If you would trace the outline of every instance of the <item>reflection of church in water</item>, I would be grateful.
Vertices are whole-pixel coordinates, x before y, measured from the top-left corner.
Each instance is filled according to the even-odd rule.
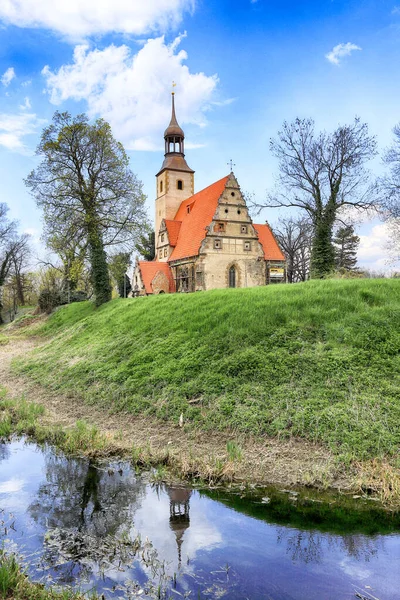
[[[174,532],[178,550],[178,561],[180,567],[182,558],[182,547],[184,535],[190,524],[190,518],[189,514],[190,504],[190,498],[192,493],[191,489],[178,486],[166,486],[166,490],[170,500],[170,515],[169,522],[171,530]]]

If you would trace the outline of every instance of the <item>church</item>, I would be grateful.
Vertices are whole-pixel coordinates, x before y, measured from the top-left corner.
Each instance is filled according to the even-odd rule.
[[[198,192],[194,192],[194,172],[187,164],[184,151],[184,133],[177,121],[175,110],[175,98],[172,92],[172,114],[170,123],[164,133],[165,145],[165,158],[156,178],[155,223],[155,259],[151,261],[138,261],[135,267],[132,285],[134,296],[164,293],[189,292],[214,289],[251,287],[286,282],[285,258],[268,224],[253,224],[238,183],[233,172]]]

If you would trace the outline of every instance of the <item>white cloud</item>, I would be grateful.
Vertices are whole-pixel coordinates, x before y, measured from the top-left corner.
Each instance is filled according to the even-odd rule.
[[[361,50],[360,47],[352,43],[348,42],[348,43],[336,45],[332,50],[332,51],[325,55],[328,61],[335,65],[339,65],[342,58],[351,55],[352,52],[356,50]]]
[[[181,21],[184,13],[194,11],[195,0],[60,0],[0,0],[0,18],[4,23],[24,27],[39,27],[49,29],[75,39],[81,37],[94,34],[104,34],[108,32],[118,32],[138,35],[156,31],[164,31],[172,27],[176,27]]]
[[[392,15],[400,15],[400,6],[394,6],[391,12]]]
[[[0,114],[0,145],[12,151],[24,154],[31,154],[24,142],[24,137],[27,135],[37,133],[38,129],[45,124],[46,121],[37,117],[36,114],[27,113],[13,114],[4,114]]]
[[[0,494],[7,494],[19,492],[23,489],[25,482],[25,481],[19,478],[13,478],[0,484]]]
[[[31,107],[31,105],[29,97],[25,97],[24,100],[24,104],[18,106],[22,110],[30,109]]]
[[[183,64],[187,57],[186,51],[177,49],[183,36],[178,37],[169,46],[162,37],[148,40],[135,56],[127,46],[109,46],[103,50],[90,50],[87,45],[80,45],[75,47],[72,64],[63,66],[54,73],[47,65],[42,72],[45,78],[51,103],[58,105],[69,99],[77,101],[86,101],[89,117],[102,116],[112,127],[114,135],[130,149],[139,150],[154,150],[159,148],[162,141],[162,134],[170,119],[170,98],[171,84],[173,80],[177,83],[176,92],[177,114],[178,120],[181,125],[192,123],[202,126],[206,123],[204,113],[210,107],[212,94],[218,82],[217,75],[208,76],[203,73],[190,73],[188,66]]]
[[[390,264],[390,258],[387,246],[388,244],[390,230],[385,222],[372,227],[371,232],[367,235],[359,235],[360,239],[360,243],[358,251],[358,262],[361,267],[366,267],[372,270],[389,272],[393,269],[393,265]]]
[[[1,78],[1,83],[5,86],[7,87],[16,76],[15,71],[13,67],[9,67],[4,73]]]

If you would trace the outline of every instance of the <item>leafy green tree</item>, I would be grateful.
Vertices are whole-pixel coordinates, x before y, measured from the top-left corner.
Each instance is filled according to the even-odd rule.
[[[146,221],[142,185],[129,168],[129,159],[121,143],[117,142],[113,136],[109,124],[100,118],[91,125],[85,115],[72,116],[66,112],[55,112],[51,126],[44,129],[36,154],[43,156],[42,162],[28,177],[25,182],[44,213],[46,237],[54,232],[58,240],[79,239],[87,245],[95,300],[98,306],[111,299],[111,286],[107,263],[106,246],[134,245]]]
[[[357,252],[360,241],[360,237],[355,234],[353,225],[341,226],[336,232],[333,241],[335,248],[335,259],[336,269],[354,270],[357,263]]]
[[[285,122],[276,139],[271,140],[270,148],[273,154],[279,161],[278,187],[276,193],[269,195],[265,203],[255,205],[260,209],[267,207],[294,207],[306,211],[313,224],[313,240],[311,258],[311,277],[316,278],[323,277],[335,269],[335,255],[332,239],[334,225],[340,211],[348,207],[361,211],[373,208],[377,205],[377,194],[364,165],[377,154],[375,137],[369,135],[367,124],[362,124],[358,118],[350,125],[339,126],[333,133],[322,132],[316,133],[313,119],[297,119],[291,123]]]
[[[143,258],[145,260],[150,261],[154,260],[155,256],[155,232],[150,230],[149,230],[147,234],[141,235],[139,241],[135,246],[135,248]]]
[[[111,275],[118,289],[119,297],[127,297],[131,290],[131,286],[129,278],[126,273],[131,263],[130,253],[118,252],[120,253],[115,254],[109,258],[109,267]]]

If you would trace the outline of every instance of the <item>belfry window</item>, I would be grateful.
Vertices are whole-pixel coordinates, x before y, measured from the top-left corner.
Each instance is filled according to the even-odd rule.
[[[234,266],[231,266],[229,270],[229,287],[231,288],[235,288],[236,286],[236,270]]]
[[[177,180],[177,189],[179,190],[183,190],[183,181],[181,180]]]
[[[163,181],[160,181],[160,193],[163,192]]]

